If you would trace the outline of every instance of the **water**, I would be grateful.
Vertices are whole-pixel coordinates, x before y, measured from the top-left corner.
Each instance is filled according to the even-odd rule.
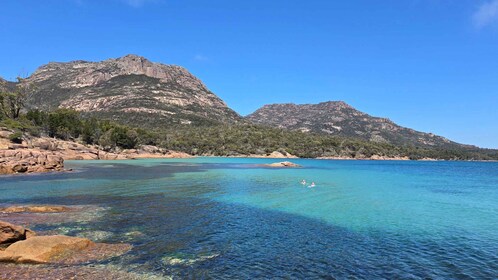
[[[309,160],[299,159],[293,161],[305,167],[298,169],[279,169],[263,168],[257,165],[276,161],[263,159],[196,158],[171,160],[97,161],[67,161],[66,166],[76,170],[70,173],[1,177],[0,182],[0,204],[55,204],[96,206],[94,213],[80,220],[35,225],[32,229],[42,231],[61,231],[65,234],[87,237],[102,242],[127,242],[133,244],[133,249],[129,254],[97,264],[149,275],[178,278],[249,279],[262,278],[309,279],[359,278],[380,279],[497,279],[498,272],[498,163],[460,162],[342,161]],[[314,189],[300,184],[303,179],[316,184]]]

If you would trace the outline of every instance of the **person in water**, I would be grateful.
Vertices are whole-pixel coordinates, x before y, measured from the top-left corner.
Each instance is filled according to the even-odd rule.
[[[306,181],[303,179],[301,183],[302,185],[306,185]]]
[[[309,187],[315,187],[315,183],[313,181]]]

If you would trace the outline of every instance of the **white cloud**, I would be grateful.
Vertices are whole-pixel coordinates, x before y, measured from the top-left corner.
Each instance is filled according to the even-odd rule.
[[[492,0],[484,3],[479,6],[478,10],[474,13],[473,17],[474,25],[478,28],[483,28],[490,25],[491,24],[498,23],[498,0]]]

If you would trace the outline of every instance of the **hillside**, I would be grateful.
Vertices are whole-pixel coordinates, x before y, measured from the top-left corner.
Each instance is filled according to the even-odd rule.
[[[29,77],[21,80],[23,84],[0,80],[0,91],[5,92],[16,92],[20,87],[32,90],[27,97],[26,107],[21,116],[0,115],[0,125],[17,132],[61,138],[65,140],[79,139],[87,144],[97,144],[103,147],[118,148],[129,148],[146,144],[151,144],[196,155],[236,155],[266,154],[279,150],[303,157],[373,158],[379,157],[420,159],[425,158],[480,160],[498,159],[498,152],[460,144],[430,133],[424,133],[400,126],[385,118],[373,117],[356,109],[341,101],[334,101],[315,104],[280,104],[266,105],[247,117],[242,118],[213,93],[198,79],[182,67],[155,63],[137,55],[129,55],[99,62],[77,61],[62,63],[50,63],[39,68]],[[117,122],[111,126],[107,120]]]
[[[290,104],[278,104],[266,105],[246,117],[246,120],[259,125],[265,125],[304,132],[324,134],[344,137],[357,138],[379,143],[386,143],[396,145],[412,145],[417,147],[432,148],[444,148],[473,149],[474,147],[453,142],[443,137],[428,133],[421,132],[400,126],[388,119],[384,118],[374,117],[357,110],[351,106],[341,101],[332,101],[316,104],[306,104],[302,105]]]
[[[29,77],[25,81],[36,89],[28,98],[28,108],[49,111],[58,108],[66,108],[73,109],[88,115],[110,119],[129,124],[152,127],[161,127],[173,124],[190,124],[197,125],[209,123],[233,123],[239,120],[240,116],[226,105],[222,100],[213,93],[198,79],[184,68],[177,66],[154,63],[142,57],[134,55],[128,55],[123,57],[99,62],[75,61],[64,63],[50,63],[39,68]]]

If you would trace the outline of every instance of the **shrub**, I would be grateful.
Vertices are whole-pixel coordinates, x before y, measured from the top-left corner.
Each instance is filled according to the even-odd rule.
[[[9,140],[14,143],[19,144],[21,144],[23,140],[23,136],[22,132],[18,131],[16,132],[15,132],[9,136]]]

